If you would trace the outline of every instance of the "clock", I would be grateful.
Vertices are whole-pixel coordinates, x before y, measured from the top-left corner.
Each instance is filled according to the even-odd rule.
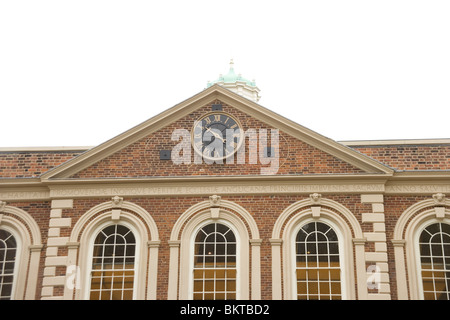
[[[233,155],[240,147],[244,139],[244,133],[238,119],[227,113],[220,111],[214,111],[204,115],[195,122],[192,132],[192,142],[194,150],[205,159],[214,160],[224,159]]]

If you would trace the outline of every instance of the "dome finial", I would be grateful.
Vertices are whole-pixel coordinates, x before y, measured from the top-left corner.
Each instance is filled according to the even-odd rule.
[[[254,101],[258,103],[259,97],[259,89],[256,87],[255,80],[251,81],[243,77],[242,77],[241,73],[236,74],[234,70],[234,62],[232,57],[229,62],[230,66],[228,73],[224,75],[220,74],[218,79],[212,82],[207,82],[207,88],[215,84],[218,84],[245,97]]]

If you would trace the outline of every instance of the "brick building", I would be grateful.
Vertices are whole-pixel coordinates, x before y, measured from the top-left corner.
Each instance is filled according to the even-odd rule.
[[[337,142],[310,130],[258,104],[259,90],[253,81],[248,81],[230,69],[230,73],[209,84],[206,89],[173,107],[100,145],[90,148],[0,148],[0,294],[2,299],[256,299],[268,300],[289,299],[449,299],[450,257],[450,200],[444,195],[450,192],[450,140],[364,141]]]

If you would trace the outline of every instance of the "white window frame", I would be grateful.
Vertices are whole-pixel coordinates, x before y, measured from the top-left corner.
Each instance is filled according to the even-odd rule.
[[[222,224],[230,228],[231,231],[233,232],[236,239],[236,300],[239,300],[241,295],[241,284],[240,280],[242,271],[240,267],[241,265],[241,261],[240,257],[241,253],[241,242],[239,234],[237,230],[232,224],[225,220],[221,219],[208,219],[197,226],[192,233],[189,242],[189,267],[190,273],[189,271],[188,299],[192,300],[193,298],[194,267],[195,253],[195,239],[199,231],[205,226],[213,223],[217,223]]]
[[[290,211],[283,212],[278,221],[277,226],[281,227],[281,222],[285,221],[286,223],[283,228],[281,240],[282,244],[283,279],[279,278],[284,283],[283,296],[278,299],[297,300],[296,289],[292,286],[296,286],[295,249],[295,237],[298,231],[304,224],[314,220],[319,222],[323,222],[333,227],[339,239],[340,262],[341,268],[341,286],[342,300],[352,300],[356,298],[355,281],[355,266],[354,255],[359,256],[354,246],[351,225],[336,212],[321,206],[320,213],[320,217],[314,216],[311,208],[305,208],[297,212],[290,218],[286,220],[287,215]],[[272,269],[278,265],[273,264]],[[359,230],[352,229],[356,232]]]
[[[306,218],[299,221],[293,230],[290,236],[291,251],[290,253],[292,258],[291,261],[292,275],[291,273],[292,288],[292,292],[291,292],[293,299],[297,299],[297,283],[296,268],[297,270],[296,261],[296,241],[297,235],[301,228],[307,224],[313,222],[318,222],[323,223],[331,227],[336,234],[338,239],[339,257],[340,278],[341,288],[341,300],[345,300],[348,299],[347,288],[347,279],[346,272],[342,272],[347,268],[345,256],[345,248],[343,242],[343,236],[340,229],[336,224],[331,221],[327,219]]]
[[[114,201],[101,203],[91,208],[80,217],[73,227],[69,239],[69,264],[77,261],[77,265],[81,268],[79,276],[80,287],[68,290],[66,288],[65,297],[70,300],[75,292],[75,300],[81,300],[86,298],[86,284],[89,283],[86,279],[89,275],[87,271],[93,261],[88,259],[88,255],[92,253],[90,246],[93,242],[92,238],[99,225],[110,223],[111,224],[118,222],[126,222],[133,227],[132,229],[135,234],[136,241],[140,243],[140,250],[136,253],[138,261],[140,261],[138,268],[139,276],[141,280],[136,284],[137,294],[136,299],[142,299],[155,300],[157,297],[157,284],[158,264],[159,242],[158,229],[150,213],[138,205],[127,201],[123,201],[118,208]]]
[[[363,299],[367,298],[365,258],[362,243],[364,243],[363,233],[359,222],[351,211],[343,205],[333,200],[325,198],[321,198],[319,204],[312,203],[311,199],[304,199],[296,202],[287,207],[278,217],[273,227],[272,236],[270,240],[272,248],[272,299],[279,300],[283,299],[290,300],[298,298],[292,294],[293,254],[292,243],[291,239],[297,226],[307,219],[311,218],[332,223],[336,226],[334,230],[342,236],[340,242],[342,249],[340,251],[345,262],[345,269],[341,269],[341,272],[345,273],[345,281],[342,290],[346,290],[343,299],[352,300],[358,298]],[[356,292],[356,286],[358,286],[358,292]]]
[[[420,250],[420,246],[419,242],[421,233],[429,226],[436,223],[442,223],[450,225],[450,219],[444,219],[430,218],[432,219],[427,219],[423,221],[417,227],[414,233],[414,256],[416,274],[417,278],[417,282],[418,296],[420,300],[424,300],[424,292],[423,285],[421,259]]]
[[[450,199],[445,199],[440,206],[436,206],[436,199],[429,198],[413,204],[404,211],[398,219],[395,226],[392,240],[394,247],[396,276],[397,284],[397,292],[399,300],[420,300],[422,290],[418,288],[422,279],[418,276],[420,257],[418,246],[418,233],[422,225],[432,221],[437,221],[449,223],[450,213]]]
[[[14,228],[5,225],[1,225],[0,229],[4,230],[8,232],[15,238],[16,244],[16,254],[14,264],[13,277],[12,290],[11,288],[10,300],[14,300],[17,295],[16,294],[18,278],[18,274],[20,266],[19,264],[23,262],[21,259],[22,255],[22,240],[20,236]]]
[[[90,235],[89,239],[87,261],[86,270],[87,270],[84,287],[85,289],[83,297],[86,301],[90,299],[92,269],[93,255],[94,243],[96,238],[100,231],[109,226],[114,225],[122,225],[126,227],[132,231],[136,241],[135,254],[134,275],[133,290],[133,300],[137,299],[137,285],[140,280],[139,268],[140,260],[141,244],[139,232],[137,230],[133,225],[125,221],[109,221],[102,223],[94,229]]]
[[[192,267],[191,263],[193,246],[192,245],[192,238],[199,226],[210,221],[225,221],[232,226],[236,237],[240,242],[237,262],[239,258],[239,281],[237,290],[239,299],[244,300],[250,300],[250,259],[253,263],[252,274],[252,290],[259,294],[259,282],[253,281],[253,276],[259,273],[259,268],[258,261],[253,262],[252,258],[257,257],[255,247],[250,251],[250,240],[252,236],[257,235],[253,238],[259,239],[259,235],[251,216],[241,209],[245,220],[243,221],[240,216],[225,209],[220,208],[217,215],[212,215],[213,211],[206,205],[210,202],[204,202],[193,206],[178,219],[172,231],[171,238],[169,244],[171,250],[170,256],[168,299],[171,300],[177,299],[186,300],[190,299],[192,277],[191,275]],[[208,208],[201,211],[196,210],[199,206]],[[232,204],[223,200],[221,203]],[[247,227],[244,221],[248,223],[250,230]]]
[[[6,205],[2,211],[7,214],[2,216],[0,223],[0,227],[12,232],[16,238],[18,244],[19,252],[16,256],[15,272],[18,276],[15,277],[14,292],[12,299],[19,300],[24,299],[31,300],[36,299],[39,268],[38,269],[41,254],[42,242],[40,229],[35,220],[25,211],[16,207]]]

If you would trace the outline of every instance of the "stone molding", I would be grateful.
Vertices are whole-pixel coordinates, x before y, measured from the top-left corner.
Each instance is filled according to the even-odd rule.
[[[108,179],[67,179],[42,182],[33,182],[33,186],[21,184],[20,179],[13,179],[6,181],[0,181],[0,200],[5,202],[62,199],[113,197],[118,195],[125,196],[140,196],[145,197],[162,196],[214,194],[218,196],[240,194],[323,194],[343,194],[354,193],[358,194],[417,195],[450,194],[450,175],[446,172],[424,172],[420,173],[410,172],[399,172],[391,176],[383,174],[365,174],[361,175],[347,174],[288,176],[281,175],[269,176],[262,176],[184,177],[159,177]]]

